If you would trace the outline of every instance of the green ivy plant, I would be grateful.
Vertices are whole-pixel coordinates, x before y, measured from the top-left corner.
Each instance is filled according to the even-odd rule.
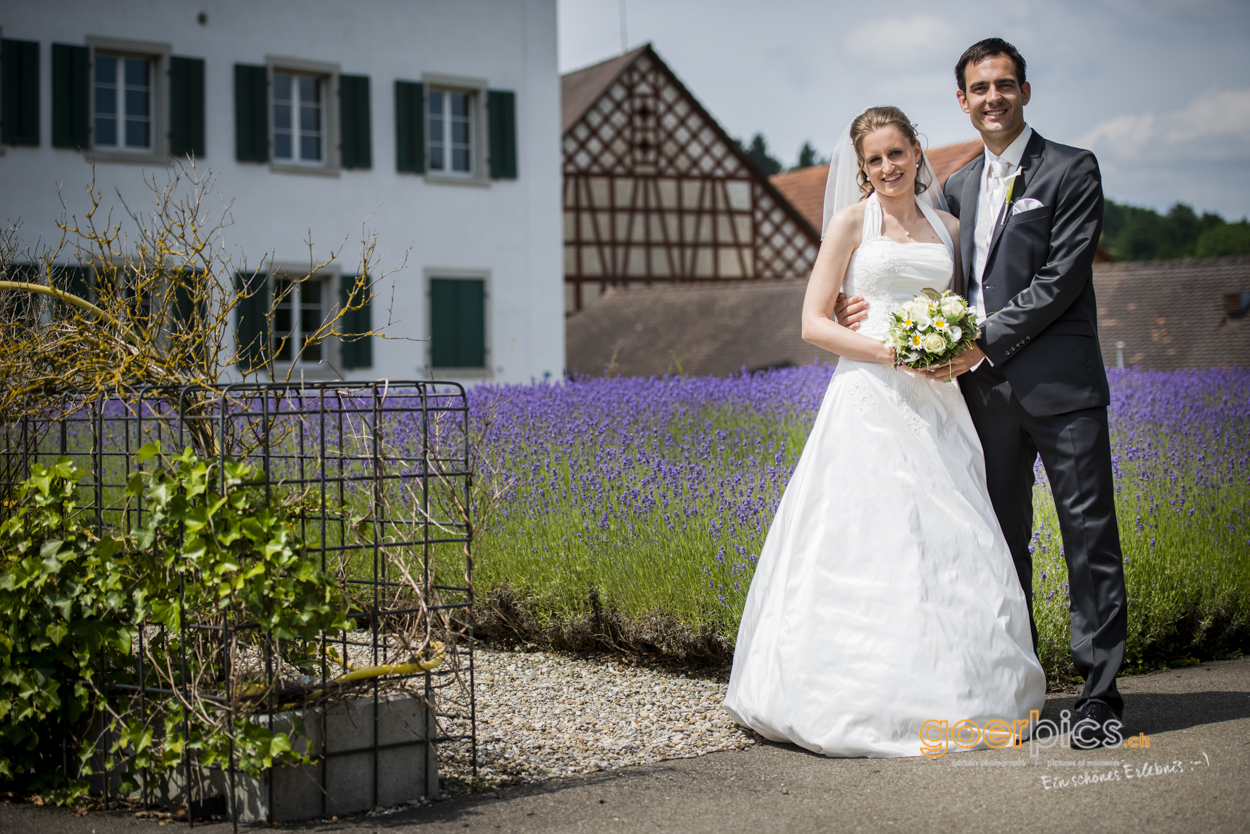
[[[79,472],[66,457],[47,468],[36,463],[18,493],[19,509],[0,528],[0,623],[0,777],[23,790],[51,790],[53,799],[64,802],[82,794],[97,762],[110,771],[124,762],[123,791],[135,789],[133,772],[168,773],[194,754],[203,766],[223,766],[231,752],[236,766],[253,777],[274,764],[307,762],[294,737],[307,735],[297,720],[289,733],[275,732],[253,718],[264,699],[245,696],[263,688],[224,671],[223,654],[244,642],[254,651],[275,651],[283,641],[306,639],[345,628],[348,604],[337,584],[304,549],[284,507],[271,503],[254,470],[240,461],[203,461],[190,450],[166,457],[151,443],[140,450],[125,495],[127,509],[141,509],[141,522],[125,534],[105,528],[79,507]],[[164,637],[144,644],[145,682],[177,693],[141,712],[109,685],[138,682],[138,630],[157,626]],[[186,633],[231,635],[231,644],[205,652],[200,645],[180,645],[183,623],[248,626],[241,630]],[[63,737],[76,749],[73,774],[62,772],[60,752]],[[108,726],[109,749],[99,749],[91,727]]]

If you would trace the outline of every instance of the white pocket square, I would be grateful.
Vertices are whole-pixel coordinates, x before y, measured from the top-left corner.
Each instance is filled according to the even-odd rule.
[[[1015,202],[1012,208],[1013,215],[1045,207],[1043,203],[1039,200],[1030,197],[1026,197]]]

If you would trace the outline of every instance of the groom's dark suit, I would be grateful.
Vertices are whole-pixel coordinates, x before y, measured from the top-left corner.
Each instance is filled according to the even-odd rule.
[[[1032,611],[1033,466],[1039,451],[1055,497],[1070,582],[1071,651],[1076,672],[1085,678],[1085,688],[1075,707],[1079,710],[1089,701],[1102,702],[1120,716],[1123,704],[1114,681],[1124,657],[1126,634],[1126,598],[1116,516],[1106,409],[1110,396],[1098,340],[1092,265],[1102,225],[1103,199],[1098,163],[1091,152],[1049,142],[1034,132],[1025,149],[1010,201],[997,216],[982,279],[982,298],[988,315],[979,344],[989,360],[959,380],[985,452],[989,492]],[[974,233],[984,158],[982,154],[948,179],[943,190],[952,214],[961,218],[962,294],[966,295],[974,262]],[[1041,205],[1015,214],[1011,208],[1027,197]]]

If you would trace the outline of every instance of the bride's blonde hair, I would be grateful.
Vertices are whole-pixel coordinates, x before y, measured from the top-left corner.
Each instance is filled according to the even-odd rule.
[[[875,191],[863,168],[864,159],[862,145],[864,138],[873,131],[886,127],[896,127],[913,146],[918,142],[915,128],[899,107],[889,106],[876,106],[868,109],[853,121],[850,134],[856,153],[859,166],[857,174],[857,182],[864,199]],[[929,183],[922,183],[920,173],[924,166],[924,154],[922,149],[915,182],[915,193],[919,195],[929,188]]]

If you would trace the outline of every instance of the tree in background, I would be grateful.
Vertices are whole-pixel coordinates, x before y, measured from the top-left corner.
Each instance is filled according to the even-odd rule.
[[[1196,257],[1218,257],[1250,254],[1250,221],[1244,219],[1235,223],[1226,223],[1204,231],[1198,240]]]
[[[744,145],[743,149],[752,160],[765,174],[770,176],[780,172],[783,166],[779,160],[769,154],[766,141],[762,133],[757,132],[753,137],[749,145]]]
[[[828,164],[829,159],[820,157],[817,151],[809,141],[805,141],[799,152],[797,164],[789,170],[797,170],[815,166]]]
[[[1250,255],[1250,224],[1246,220],[1229,224],[1218,214],[1204,213],[1200,216],[1188,205],[1178,202],[1164,215],[1150,209],[1121,204],[1108,200],[1105,205],[1102,241],[1118,260],[1154,260],[1235,255]]]

